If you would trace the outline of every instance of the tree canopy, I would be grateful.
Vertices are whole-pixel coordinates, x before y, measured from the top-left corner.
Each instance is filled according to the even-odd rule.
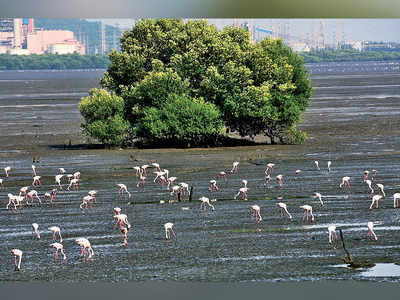
[[[223,126],[244,136],[267,135],[273,143],[277,138],[282,141],[285,133],[296,133],[295,125],[300,121],[302,112],[306,109],[312,92],[311,84],[301,57],[296,54],[280,40],[268,39],[256,44],[251,43],[249,33],[244,29],[226,27],[221,31],[204,21],[189,21],[185,23],[177,19],[147,19],[139,21],[130,31],[124,32],[121,41],[121,52],[111,51],[109,55],[110,64],[101,81],[102,86],[124,99],[124,116],[130,123],[137,137],[153,137],[158,143],[163,139],[181,139],[192,144],[205,142],[204,136],[221,134]]]

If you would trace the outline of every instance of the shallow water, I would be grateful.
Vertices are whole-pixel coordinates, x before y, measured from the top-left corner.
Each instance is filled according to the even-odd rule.
[[[347,247],[354,258],[378,264],[400,262],[400,209],[394,209],[392,195],[400,190],[400,142],[398,138],[400,131],[400,71],[396,71],[397,64],[352,65],[351,73],[345,65],[329,66],[329,72],[321,72],[324,66],[314,65],[313,85],[315,89],[312,102],[303,117],[301,128],[308,133],[308,141],[302,145],[263,145],[229,148],[189,149],[65,150],[59,145],[86,143],[79,131],[81,119],[77,106],[77,95],[95,87],[102,71],[76,72],[48,72],[0,73],[0,176],[5,182],[0,191],[0,281],[60,281],[73,282],[106,280],[111,281],[169,280],[186,281],[298,281],[328,279],[345,279],[399,282],[399,277],[364,277],[363,271],[336,267],[345,255],[340,242],[328,243],[327,227],[332,224],[343,230]],[[42,177],[42,186],[35,188],[41,197],[53,188],[58,168],[63,167],[68,173],[81,172],[82,180],[78,191],[66,191],[66,178],[53,206],[46,204],[25,207],[16,213],[5,210],[8,193],[18,194],[20,187],[32,184],[32,156],[41,156],[41,163],[35,163],[37,173]],[[155,183],[151,168],[144,188],[138,188],[133,166],[146,164],[157,162],[177,178],[176,183],[185,182],[194,187],[194,201],[168,202],[177,198]],[[369,210],[372,196],[363,180],[364,170],[378,170],[375,183],[383,183],[387,196],[377,209]],[[113,227],[113,209],[120,206],[132,225],[128,247],[123,246],[120,232]],[[60,226],[67,262],[55,261],[51,233],[47,228],[54,225]],[[238,174],[229,175],[227,182],[217,179],[218,192],[208,192],[209,181],[221,171],[229,172],[233,161],[240,161]],[[95,254],[92,262],[80,258],[80,247],[73,241],[79,237],[86,237],[91,241]],[[274,176],[269,185],[264,186],[264,171],[268,162],[276,163],[274,175],[283,174],[284,185],[281,189]],[[88,190],[97,190],[97,204],[83,211],[78,208]],[[20,272],[14,272],[11,251],[14,247],[24,251]],[[215,211],[200,211],[200,195],[215,199]],[[240,188],[242,179],[248,180],[248,201],[233,198]],[[302,222],[304,204],[312,205],[316,223]],[[250,206],[254,204],[260,205],[263,222],[258,225],[250,216]],[[132,194],[132,199],[119,199],[116,183],[125,183]],[[177,239],[166,241],[163,225],[173,221]],[[277,202],[285,202],[293,218],[280,217]],[[376,241],[367,236],[367,221],[375,222]],[[339,189],[342,176],[350,176],[351,189]],[[38,222],[41,240],[34,240],[31,228],[33,222]],[[324,206],[312,196],[314,192],[321,192]],[[11,165],[10,178],[4,178],[3,169]],[[328,160],[332,160],[332,170],[328,173],[326,166]],[[368,71],[379,67],[383,70],[375,74]],[[315,167],[314,160],[319,160],[320,170]],[[21,86],[21,80],[27,80],[28,84]],[[296,169],[303,171],[296,177]],[[136,156],[136,161],[131,160],[130,155]],[[21,87],[16,91],[12,91],[15,86]]]

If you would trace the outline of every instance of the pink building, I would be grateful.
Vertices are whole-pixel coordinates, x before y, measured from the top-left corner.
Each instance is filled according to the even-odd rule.
[[[46,52],[53,52],[55,47],[59,50],[61,45],[65,45],[64,49],[70,49],[67,51],[63,51],[59,54],[71,53],[75,52],[81,54],[85,54],[85,47],[78,42],[74,37],[73,32],[68,30],[37,30],[30,33],[28,31],[27,40],[27,48],[31,54],[42,54]]]

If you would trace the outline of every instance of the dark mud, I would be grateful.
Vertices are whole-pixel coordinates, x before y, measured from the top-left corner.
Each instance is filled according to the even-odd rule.
[[[329,246],[327,228],[331,223],[343,229],[346,244],[354,259],[378,264],[400,262],[400,209],[393,209],[393,194],[400,191],[400,117],[400,72],[392,68],[389,73],[384,67],[374,72],[353,68],[351,72],[315,72],[313,78],[314,96],[300,126],[309,136],[304,145],[264,145],[199,149],[128,149],[124,150],[84,149],[88,141],[79,131],[81,119],[77,106],[80,97],[86,95],[88,89],[95,86],[102,71],[95,71],[86,77],[79,73],[59,76],[23,74],[14,75],[0,81],[0,172],[6,165],[12,168],[10,177],[5,180],[3,172],[4,188],[0,190],[0,277],[0,281],[128,281],[144,280],[211,281],[295,281],[329,279],[346,279],[399,282],[398,270],[394,276],[363,276],[366,270],[355,270],[340,266],[345,255],[340,243]],[[60,166],[69,172],[81,171],[82,179],[79,191],[59,191],[55,205],[27,207],[16,213],[6,211],[7,193],[18,194],[19,188],[32,183],[32,160],[34,156],[42,158],[35,164],[44,184],[37,189],[41,196],[54,187],[54,176]],[[149,175],[144,189],[137,189],[133,167],[155,161],[170,171],[170,175],[194,187],[194,201],[168,202],[177,199],[153,183],[153,174]],[[384,184],[387,196],[378,209],[368,210],[372,199],[363,180],[363,171],[377,169],[376,183]],[[113,229],[113,209],[116,205],[121,207],[134,227],[129,233],[129,246],[124,248],[119,231]],[[54,262],[51,233],[47,228],[53,225],[61,226],[67,258],[66,263]],[[207,183],[221,171],[229,171],[235,160],[240,162],[238,174],[228,176],[228,181],[217,180],[220,191],[209,193]],[[87,237],[91,242],[96,255],[91,262],[80,259],[80,248],[73,242],[76,237]],[[284,174],[282,189],[273,177],[269,186],[264,186],[264,171],[268,162],[276,163],[274,175]],[[78,208],[82,198],[92,189],[98,190],[98,204],[83,212]],[[200,212],[199,196],[216,197],[215,211]],[[10,251],[13,247],[24,251],[21,272],[15,272]],[[316,217],[315,224],[300,221],[304,212],[298,207],[305,204],[312,205]],[[243,178],[248,180],[249,201],[233,200]],[[250,216],[250,207],[253,203],[260,205],[263,222],[257,226]],[[119,200],[116,183],[124,183],[133,194],[130,200]],[[166,241],[163,226],[167,222],[174,222],[177,240]],[[294,219],[280,218],[276,202],[285,202]],[[377,242],[367,237],[367,221],[376,222]],[[39,242],[32,239],[31,225],[38,222],[42,238]],[[339,188],[342,176],[350,176],[351,190],[344,190]],[[318,191],[323,195],[324,206],[311,196]],[[328,160],[332,161],[332,171],[328,173],[326,166]],[[320,172],[315,167],[314,160],[319,160]],[[300,176],[295,175],[296,169],[303,170]],[[70,142],[73,147],[64,149]]]

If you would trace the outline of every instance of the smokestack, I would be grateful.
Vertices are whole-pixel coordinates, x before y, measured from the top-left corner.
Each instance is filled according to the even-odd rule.
[[[32,18],[29,19],[28,28],[28,33],[32,33],[34,29],[34,19]]]

